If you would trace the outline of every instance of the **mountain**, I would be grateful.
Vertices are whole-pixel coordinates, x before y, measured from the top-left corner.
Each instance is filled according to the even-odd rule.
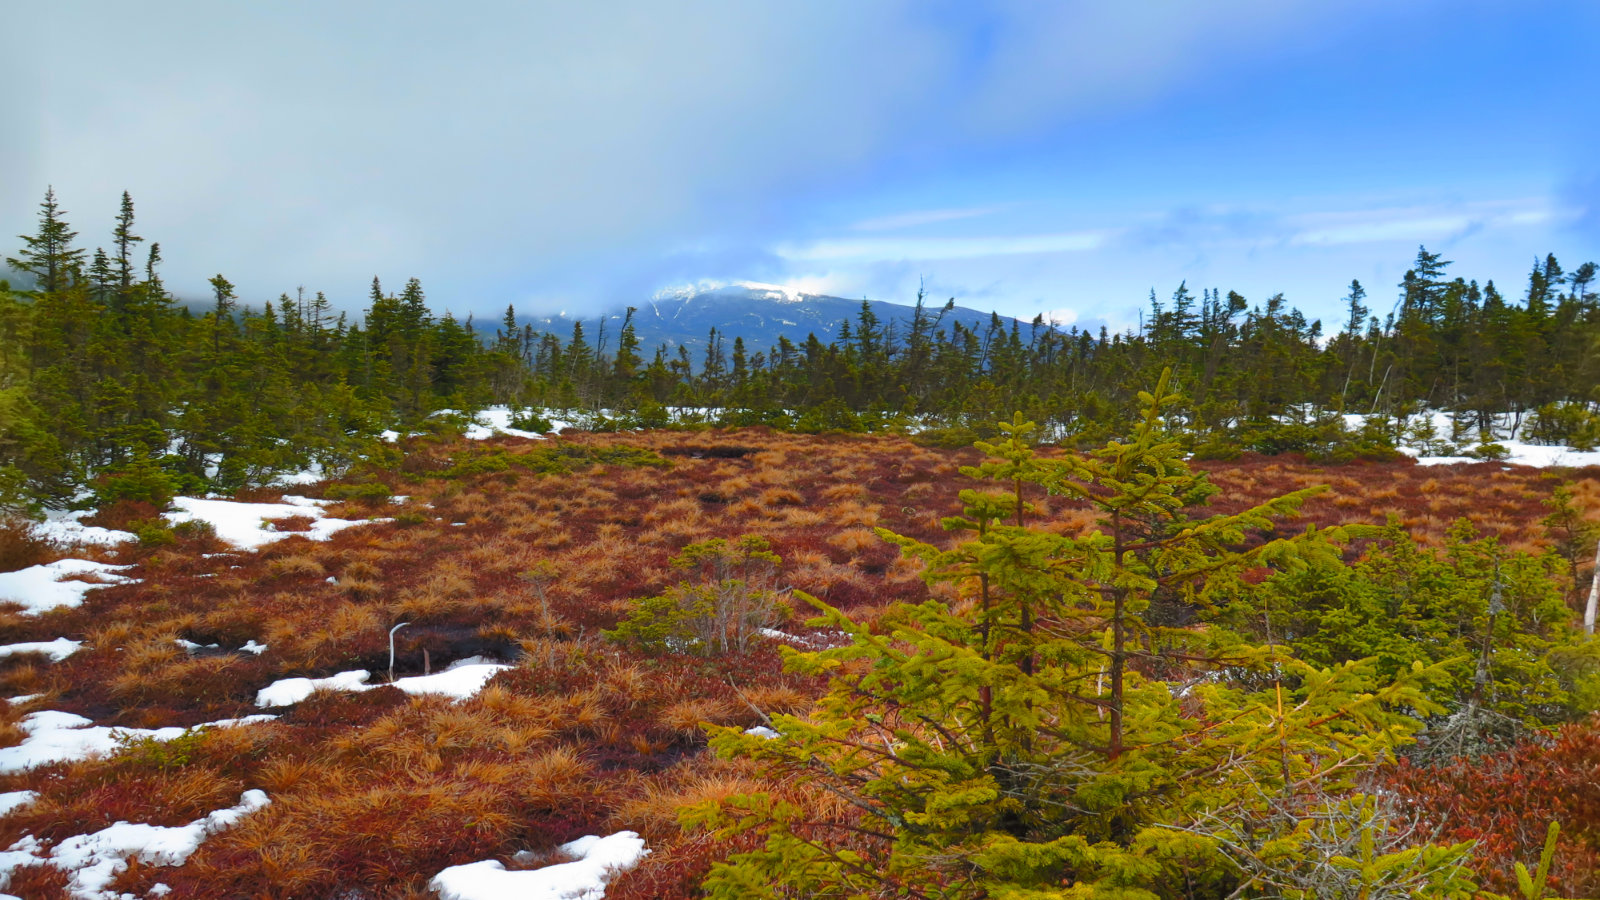
[[[678,289],[660,293],[653,299],[636,305],[634,325],[646,357],[661,343],[674,353],[679,345],[686,346],[698,365],[713,326],[725,337],[725,348],[731,349],[734,337],[743,337],[749,353],[764,352],[777,344],[780,334],[799,345],[812,333],[825,343],[836,339],[845,320],[855,325],[863,301],[787,290],[779,286],[748,282],[708,287]],[[625,307],[582,318],[585,336],[592,343],[599,339],[599,328],[604,320],[606,345],[601,352],[615,350],[615,338],[623,322]],[[892,324],[897,335],[903,335],[912,321],[915,307],[882,301],[866,301],[884,328]],[[940,326],[948,330],[953,321],[979,331],[989,328],[991,313],[957,306],[944,313]],[[520,322],[567,337],[576,318],[564,312],[554,316],[518,318]],[[928,304],[927,313],[931,319],[940,316],[944,304]],[[1002,325],[1009,330],[1014,319],[1001,316]],[[1029,322],[1019,323],[1026,330]]]

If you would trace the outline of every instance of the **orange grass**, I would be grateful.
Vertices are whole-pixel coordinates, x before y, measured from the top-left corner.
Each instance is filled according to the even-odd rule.
[[[317,692],[272,723],[211,732],[181,761],[128,754],[0,777],[0,790],[39,790],[41,800],[0,820],[0,846],[29,833],[62,837],[120,820],[178,824],[233,803],[247,787],[267,790],[273,804],[208,840],[184,868],[131,867],[115,886],[138,894],[163,881],[176,899],[224,896],[427,896],[426,880],[445,866],[550,849],[582,834],[640,830],[655,851],[637,871],[617,880],[607,897],[691,898],[709,865],[739,845],[678,832],[677,806],[752,789],[749,772],[706,756],[703,722],[753,726],[765,715],[806,713],[823,684],[783,671],[775,640],[736,658],[643,657],[601,638],[641,598],[684,578],[668,561],[691,541],[760,532],[783,559],[783,580],[872,622],[890,603],[927,598],[920,570],[870,531],[880,525],[943,547],[957,539],[938,520],[958,513],[956,467],[977,462],[975,452],[925,449],[898,437],[810,437],[753,430],[563,435],[560,447],[651,449],[672,463],[665,469],[576,463],[568,475],[541,475],[519,468],[467,478],[439,478],[459,454],[497,448],[524,454],[547,442],[418,440],[396,470],[364,473],[413,498],[404,508],[426,516],[422,524],[374,524],[341,532],[325,543],[293,536],[258,553],[210,551],[184,545],[128,558],[143,581],[92,592],[83,606],[30,617],[0,612],[0,641],[84,638],[86,649],[58,664],[31,655],[0,660],[0,692],[45,694],[27,706],[0,704],[0,746],[22,740],[15,723],[30,710],[61,708],[110,725],[181,725],[254,712],[254,691],[276,678],[365,668],[380,682],[388,669],[388,630],[397,623],[396,675],[414,675],[467,656],[488,655],[516,665],[467,702],[410,697],[391,687],[359,693]],[[1284,530],[1398,515],[1433,542],[1460,516],[1518,545],[1544,546],[1542,502],[1560,482],[1539,471],[1488,464],[1427,469],[1403,462],[1325,467],[1284,459],[1203,463],[1220,489],[1210,509],[1232,513],[1290,489],[1328,484]],[[1072,535],[1094,528],[1094,516],[1059,498],[1034,497],[1038,526]],[[63,897],[60,873],[46,868],[20,870],[9,890],[30,897]],[[1575,503],[1600,522],[1600,472],[1571,478]],[[190,655],[174,642],[179,637],[220,648]],[[261,657],[236,652],[249,639],[270,645]],[[941,583],[933,594],[954,600],[957,587]]]

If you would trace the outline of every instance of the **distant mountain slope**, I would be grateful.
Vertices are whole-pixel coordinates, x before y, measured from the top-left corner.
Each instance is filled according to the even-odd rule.
[[[750,353],[763,352],[777,344],[780,334],[799,345],[812,333],[825,343],[834,340],[847,319],[854,326],[862,301],[830,296],[786,291],[780,287],[746,282],[706,289],[680,289],[637,304],[634,326],[647,356],[660,343],[673,350],[680,345],[688,347],[698,363],[713,326],[724,336],[729,349],[735,336],[743,338]],[[601,321],[605,319],[606,351],[613,350],[626,308],[581,317],[586,338],[596,342]],[[871,310],[885,326],[894,321],[896,334],[903,335],[913,316],[914,306],[869,300]],[[942,327],[957,321],[972,329],[987,329],[992,314],[958,306],[943,314]],[[570,335],[575,315],[565,312],[555,316],[518,318],[538,330],[551,331],[565,338]],[[928,303],[929,317],[939,316],[943,304]],[[1003,324],[1009,329],[1012,319],[1001,316]]]

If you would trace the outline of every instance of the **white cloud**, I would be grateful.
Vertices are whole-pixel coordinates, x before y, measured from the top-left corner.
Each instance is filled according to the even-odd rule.
[[[888,231],[959,220],[989,215],[1006,207],[1003,206],[983,206],[981,207],[944,209],[916,211],[883,216],[860,221],[850,226],[851,230],[862,231]]]
[[[777,254],[787,259],[812,261],[861,260],[932,260],[1031,254],[1052,254],[1093,250],[1105,244],[1107,233],[1100,231],[1079,231],[1028,235],[824,240],[801,244],[786,244],[778,247]]]
[[[1579,212],[1552,206],[1548,201],[1533,199],[1415,207],[1384,208],[1302,215],[1289,218],[1286,223],[1292,230],[1288,242],[1293,245],[1321,246],[1399,241],[1414,243],[1438,242],[1461,237],[1469,232],[1481,229],[1540,227],[1576,218]]]
[[[1421,242],[1442,239],[1462,232],[1473,225],[1472,218],[1457,215],[1415,219],[1382,220],[1356,223],[1300,232],[1291,238],[1291,243],[1305,245],[1326,245],[1401,240]]]
[[[103,2],[25,4],[8,18],[11,49],[0,73],[23,75],[0,111],[24,139],[0,142],[0,234],[27,232],[44,185],[53,183],[89,247],[105,242],[120,191],[134,193],[143,234],[164,244],[169,285],[197,292],[221,270],[252,300],[301,284],[357,305],[373,273],[392,283],[417,274],[435,299],[487,308],[533,292],[575,301],[609,299],[696,235],[719,234],[752,257],[791,235],[797,212],[821,191],[874,175],[897,159],[990,150],[1019,135],[1043,136],[1088,108],[1139,101],[1207,68],[1218,52],[1248,46],[1333,13],[1275,0],[1223,0],[1205,7],[1003,2],[942,10],[910,0],[752,4],[726,0],[681,4],[388,3],[307,5],[159,2],[137,5]],[[1093,237],[1044,235],[910,244],[819,243],[811,253],[921,257],[1059,252],[1094,247]],[[984,209],[935,208],[857,223],[865,232],[983,216]],[[61,34],[72,34],[73,65],[58,60]],[[691,274],[781,279],[772,271]]]

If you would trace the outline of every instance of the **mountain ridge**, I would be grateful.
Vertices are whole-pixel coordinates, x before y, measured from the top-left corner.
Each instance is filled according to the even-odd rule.
[[[734,338],[743,338],[748,352],[763,352],[778,344],[780,336],[800,345],[812,334],[825,343],[836,339],[844,322],[856,323],[864,302],[882,326],[903,334],[915,315],[914,305],[867,299],[853,300],[830,295],[809,293],[754,281],[668,289],[635,306],[634,328],[646,353],[663,344],[674,353],[679,346],[687,347],[692,355],[705,351],[713,326],[731,349]],[[517,316],[518,324],[564,336],[570,333],[575,323],[582,323],[587,340],[598,343],[603,323],[606,342],[611,345],[626,316],[626,305],[579,317],[564,312],[543,316]],[[975,330],[986,329],[997,314],[1003,327],[1032,327],[1028,321],[962,306],[941,303],[925,305],[925,314],[947,329],[953,321]]]

